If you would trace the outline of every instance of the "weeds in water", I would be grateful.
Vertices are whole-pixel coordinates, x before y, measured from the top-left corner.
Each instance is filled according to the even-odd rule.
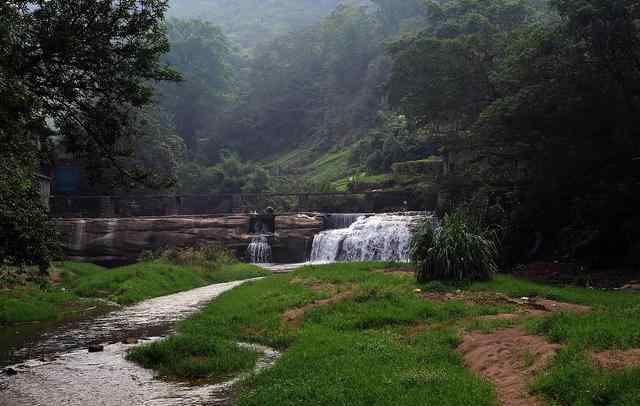
[[[243,348],[232,342],[216,337],[178,335],[159,341],[137,347],[128,353],[127,359],[138,363],[144,367],[157,369],[162,376],[174,378],[199,379],[205,379],[212,376],[220,377],[240,370],[252,368],[257,358],[257,354],[250,350]]]

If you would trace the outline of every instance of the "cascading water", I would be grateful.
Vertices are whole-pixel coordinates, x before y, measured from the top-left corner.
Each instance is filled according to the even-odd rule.
[[[342,229],[350,227],[354,223],[363,216],[367,215],[360,213],[351,213],[343,214],[337,213],[327,215],[327,219],[326,224],[327,228],[332,229]]]
[[[406,262],[410,261],[409,248],[412,233],[412,229],[420,220],[424,219],[425,215],[380,214],[368,217],[361,217],[354,223],[347,228],[324,231],[314,237],[310,262],[327,262],[344,261],[348,262],[361,261],[395,261]]]
[[[268,264],[272,262],[272,251],[270,243],[267,237],[263,236],[258,236],[253,238],[247,250],[248,255],[251,263],[260,264]]]
[[[87,220],[78,220],[73,226],[73,231],[72,248],[77,251],[82,251],[86,244],[86,234],[87,236],[86,230]]]
[[[105,233],[104,238],[105,242],[105,246],[108,247],[111,252],[111,255],[117,255],[116,248],[116,243],[119,231],[118,228],[119,219],[113,219],[109,219],[106,223]]]

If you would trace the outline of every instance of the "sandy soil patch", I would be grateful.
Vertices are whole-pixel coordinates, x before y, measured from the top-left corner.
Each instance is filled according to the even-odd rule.
[[[408,268],[387,268],[383,269],[375,269],[371,271],[374,273],[381,273],[404,277],[414,277],[415,273],[412,269]]]
[[[327,299],[317,300],[302,307],[289,310],[281,315],[281,322],[292,327],[299,327],[302,322],[306,312],[315,308],[328,305],[335,304],[353,297],[353,291],[349,290],[338,293]]]
[[[487,379],[495,385],[497,396],[503,406],[541,406],[546,404],[529,392],[527,387],[537,372],[546,366],[549,361],[559,350],[560,345],[548,343],[544,338],[527,335],[521,328],[509,328],[490,333],[473,332],[465,333],[463,337],[463,342],[459,348],[467,367]]]
[[[640,368],[640,349],[629,349],[631,350],[619,351],[612,351],[596,352],[591,355],[596,364],[602,368],[611,369]]]
[[[434,292],[421,292],[422,298],[438,303],[444,303],[448,301],[462,301],[469,304],[484,305],[510,305],[516,307],[516,313],[521,315],[526,314],[541,314],[551,312],[557,312],[574,313],[583,314],[592,310],[589,306],[567,303],[536,297],[513,298],[503,294],[486,292],[468,292],[459,291],[446,293]],[[513,317],[510,313],[507,317]]]
[[[528,391],[528,386],[540,370],[544,368],[562,346],[547,342],[543,337],[527,335],[520,327],[500,329],[492,333],[472,332],[464,332],[459,350],[468,368],[487,379],[494,384],[499,401],[505,406],[541,406],[547,404]],[[515,307],[515,312],[480,317],[479,320],[516,320],[522,317],[542,315],[555,312],[585,313],[591,311],[590,307],[540,298],[513,298],[499,294],[473,294],[457,293],[454,298],[468,302],[490,304],[507,304]]]

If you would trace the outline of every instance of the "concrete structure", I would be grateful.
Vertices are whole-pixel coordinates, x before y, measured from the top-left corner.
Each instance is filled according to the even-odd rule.
[[[53,220],[62,238],[65,254],[70,259],[101,263],[123,263],[136,261],[144,251],[155,251],[167,248],[208,244],[217,244],[236,251],[241,259],[246,253],[246,249],[255,236],[249,233],[251,216],[243,214],[232,214],[228,215],[121,218],[88,219],[84,218]],[[266,234],[271,242],[274,262],[301,262],[306,260],[314,236],[325,228],[325,216],[317,213],[277,215],[275,219],[275,233]]]

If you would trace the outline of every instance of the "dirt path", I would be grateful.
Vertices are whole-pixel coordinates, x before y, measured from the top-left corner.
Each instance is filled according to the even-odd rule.
[[[529,392],[529,385],[539,371],[545,367],[562,346],[548,342],[542,337],[528,335],[521,327],[511,327],[488,333],[476,331],[464,332],[459,350],[467,367],[479,375],[489,380],[495,387],[499,402],[505,406],[542,406],[547,403]],[[484,320],[517,320],[527,316],[539,316],[556,312],[585,313],[591,311],[591,307],[560,302],[539,298],[524,298],[514,299],[502,294],[470,293],[460,291],[455,293],[437,294],[433,293],[423,294],[426,299],[441,302],[452,300],[461,300],[469,303],[482,304],[507,304],[515,307],[513,312],[478,318]]]
[[[338,293],[327,299],[319,300],[314,301],[314,302],[301,307],[289,310],[281,315],[281,321],[285,324],[292,327],[299,327],[303,320],[306,312],[315,308],[328,305],[335,304],[353,297],[353,293],[351,290]]]
[[[545,404],[529,393],[528,388],[530,381],[540,369],[542,369],[561,347],[556,344],[551,344],[541,337],[527,335],[521,328],[509,328],[490,333],[473,332],[467,333],[463,336],[463,342],[459,349],[467,366],[475,372],[491,381],[495,386],[499,401],[505,406],[541,406]]]
[[[602,368],[609,369],[616,369],[635,368],[640,367],[640,349],[629,349],[631,350],[619,351],[612,351],[596,352],[591,355],[596,364]]]

